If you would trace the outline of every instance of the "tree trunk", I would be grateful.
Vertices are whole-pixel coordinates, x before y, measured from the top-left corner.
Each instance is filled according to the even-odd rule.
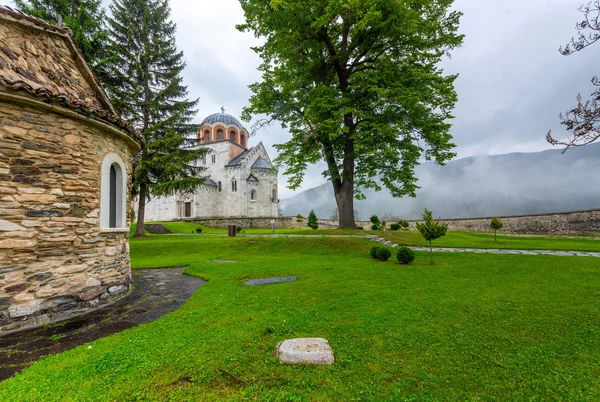
[[[137,218],[137,223],[136,232],[134,237],[138,238],[141,237],[145,237],[144,228],[145,212],[146,198],[145,193],[146,195],[146,188],[145,184],[140,184],[139,193],[138,211]]]
[[[497,241],[496,238],[496,230],[494,230],[495,241]]]
[[[432,246],[432,242],[431,240],[429,241],[430,245],[430,265],[433,265],[433,261]]]
[[[339,213],[339,229],[355,229],[356,227],[354,219],[354,210],[353,206],[354,196],[354,187],[352,182],[343,182],[337,192],[334,185],[334,191]]]

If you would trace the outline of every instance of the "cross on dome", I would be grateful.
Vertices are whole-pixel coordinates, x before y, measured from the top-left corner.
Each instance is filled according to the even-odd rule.
[[[222,113],[225,113],[225,109],[222,105],[221,109]]]

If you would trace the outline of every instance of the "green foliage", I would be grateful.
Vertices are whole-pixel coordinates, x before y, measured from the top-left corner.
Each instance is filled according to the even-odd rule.
[[[197,228],[195,229],[196,233],[200,234],[198,233],[202,233],[203,228],[202,230],[202,228]]]
[[[382,247],[378,246],[373,246],[370,250],[370,255],[371,257],[376,259],[377,257],[377,251]]]
[[[237,226],[236,227],[236,233],[239,233],[237,234],[241,233],[243,229],[241,228],[243,227]]]
[[[496,242],[496,234],[497,230],[501,230],[503,227],[503,222],[497,217],[492,218],[492,219],[490,223],[490,227],[494,232],[494,239]]]
[[[291,141],[275,146],[279,153],[277,162],[285,166],[291,189],[301,185],[307,166],[323,160],[328,167],[323,173],[332,183],[340,211],[340,227],[354,227],[353,222],[344,221],[352,218],[353,198],[364,198],[361,189],[370,188],[381,190],[378,178],[394,197],[414,195],[417,188],[414,168],[422,157],[442,163],[453,156],[449,122],[457,97],[454,88],[455,75],[445,75],[438,64],[444,54],[461,45],[464,36],[457,34],[461,13],[452,9],[453,0],[422,0],[417,3],[402,1],[289,0],[284,1],[240,0],[246,19],[237,29],[250,32],[265,41],[252,49],[262,58],[262,82],[252,84],[250,106],[244,110],[243,119],[249,121],[253,115],[265,114],[270,118],[266,122],[278,121],[292,133]]]
[[[402,230],[408,230],[409,228],[409,222],[405,220],[400,220],[399,219],[398,224]]]
[[[410,263],[414,261],[415,257],[415,255],[414,251],[406,247],[400,247],[397,252],[396,257],[399,263],[405,265]]]
[[[196,141],[186,136],[198,128],[190,122],[196,114],[197,100],[187,100],[188,91],[182,82],[181,72],[184,68],[183,53],[177,51],[175,40],[175,25],[170,19],[170,10],[168,0],[115,0],[111,7],[112,16],[109,20],[110,34],[110,51],[114,56],[109,66],[108,91],[115,106],[119,113],[141,131],[147,145],[134,159],[133,185],[140,198],[140,211],[149,197],[169,195],[177,192],[191,193],[204,183],[205,178],[200,176],[204,169],[193,165],[208,151],[185,148]],[[142,235],[143,216],[138,216],[138,235]]]
[[[297,214],[296,219],[297,224],[298,222],[298,227],[300,230],[300,225],[303,221],[304,218],[303,217],[301,214]]]
[[[311,210],[308,216],[308,219],[307,226],[313,229],[318,229],[318,219],[314,211],[315,210]]]
[[[382,261],[386,261],[391,257],[391,253],[389,249],[385,247],[379,247],[376,252],[376,258]]]
[[[421,234],[425,240],[429,242],[430,250],[430,261],[433,265],[432,241],[441,237],[445,235],[447,231],[448,225],[447,223],[440,223],[434,220],[432,216],[432,212],[426,209],[425,209],[422,217],[424,221],[423,223],[418,222],[416,223],[417,229]]]
[[[390,229],[393,231],[397,231],[400,230],[401,227],[399,223],[394,223],[390,225]]]
[[[355,230],[364,230],[364,227],[360,226],[356,226]]]
[[[108,36],[105,25],[106,14],[101,0],[15,0],[15,5],[24,12],[42,19],[53,24],[57,24],[57,13],[62,18],[64,26],[71,29],[73,40],[96,75],[102,83],[106,78],[105,66],[108,61],[107,42]]]
[[[383,230],[385,226],[385,222],[382,223],[378,217],[378,216],[374,214],[369,218],[371,223],[372,223],[371,228],[373,230]]]

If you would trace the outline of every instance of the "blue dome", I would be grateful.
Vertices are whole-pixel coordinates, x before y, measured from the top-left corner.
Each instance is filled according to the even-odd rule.
[[[240,128],[244,128],[242,124],[234,117],[226,113],[216,113],[207,117],[202,121],[201,125],[206,124],[224,123],[226,125],[235,125]]]

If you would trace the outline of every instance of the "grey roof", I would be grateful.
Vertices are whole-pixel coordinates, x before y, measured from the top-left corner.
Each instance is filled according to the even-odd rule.
[[[244,128],[242,124],[233,116],[226,113],[216,113],[207,117],[202,121],[201,125],[208,123],[208,124],[223,123],[227,125],[231,125],[230,124],[238,126],[240,128]]]
[[[247,181],[256,182],[258,182],[258,179],[251,174],[247,179]]]
[[[259,156],[256,160],[251,167],[251,169],[272,169],[272,165],[265,159],[263,157]]]
[[[236,157],[229,162],[226,166],[227,167],[236,166],[241,165],[241,160],[254,148],[249,148],[251,149],[246,150]]]
[[[215,181],[210,178],[207,178],[206,182],[205,180],[205,185],[214,187],[218,187],[218,185]]]

